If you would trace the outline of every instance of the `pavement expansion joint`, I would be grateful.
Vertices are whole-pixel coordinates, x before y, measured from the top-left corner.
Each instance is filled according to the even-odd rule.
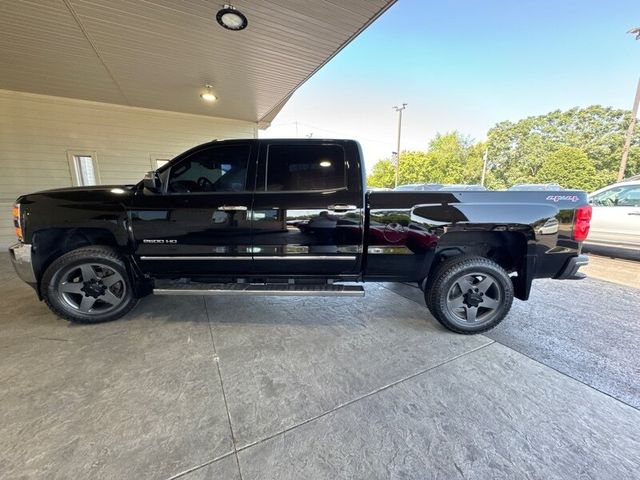
[[[370,392],[357,397],[349,401],[340,404],[329,410],[314,416],[308,419],[268,436],[249,443],[238,448],[237,453],[247,449],[276,437],[287,433],[299,427],[314,421],[355,403],[398,385],[426,373],[443,366],[465,356],[483,349],[497,342],[491,340],[485,344],[455,356],[438,364],[419,371],[376,389]]]
[[[242,474],[239,463],[238,454],[237,442],[233,427],[223,380],[220,368],[219,356],[218,356],[213,333],[209,311],[207,306],[206,297],[202,296],[208,323],[211,339],[213,351],[213,360],[215,364],[219,379],[228,421],[231,437],[234,455],[238,469],[240,480],[242,480]]]

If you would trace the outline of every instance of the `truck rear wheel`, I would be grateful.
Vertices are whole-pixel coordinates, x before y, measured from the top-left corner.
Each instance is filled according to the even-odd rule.
[[[46,270],[42,279],[42,293],[44,301],[51,310],[59,316],[77,323],[98,323],[118,319],[131,310],[137,302],[124,261],[112,248],[99,246],[92,246],[77,249],[67,253],[54,261]]]
[[[506,271],[496,263],[486,258],[477,256],[459,256],[446,261],[435,271],[433,281],[429,282],[425,292],[425,300],[429,309],[438,322],[451,331],[464,334],[474,334],[489,330],[499,324],[510,310],[513,300],[513,285]]]

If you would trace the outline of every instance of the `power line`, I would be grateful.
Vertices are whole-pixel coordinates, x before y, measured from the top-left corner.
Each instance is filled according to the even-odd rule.
[[[347,138],[356,137],[360,140],[369,142],[373,142],[389,146],[392,145],[392,141],[384,141],[377,139],[370,138],[357,135],[346,135],[342,132],[334,130],[324,128],[313,125],[307,123],[299,122],[285,122],[287,123],[273,124],[272,123],[271,127],[294,125],[296,124],[310,129],[317,130],[338,135]]]

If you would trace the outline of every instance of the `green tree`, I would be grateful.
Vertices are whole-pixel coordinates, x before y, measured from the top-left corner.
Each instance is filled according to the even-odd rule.
[[[480,180],[482,164],[482,155],[481,150],[475,148],[471,139],[456,132],[444,134],[439,134],[430,142],[427,152],[427,159],[428,165],[425,171],[426,182],[434,183],[476,183]]]
[[[377,162],[373,167],[371,172],[367,178],[367,184],[369,187],[386,188],[390,188],[394,186],[395,178],[395,166],[392,161],[388,159],[384,159]]]
[[[597,186],[604,186],[617,170],[621,156],[625,133],[631,119],[631,112],[597,105],[584,108],[576,108],[566,111],[556,111],[543,115],[523,119],[516,122],[507,121],[499,123],[489,131],[487,145],[491,170],[487,182],[495,187],[507,187],[516,183],[526,183],[539,182],[538,173],[547,157],[564,146],[572,147],[581,149],[599,172]],[[627,176],[640,172],[640,132],[636,132],[631,147],[627,169]]]
[[[548,154],[543,160],[536,179],[538,182],[547,183],[559,183],[563,188],[578,189],[588,191],[592,191],[598,188],[603,179],[596,169],[594,162],[590,160],[585,152],[578,148],[563,146],[552,153]]]
[[[482,156],[484,149],[483,144],[474,144],[472,140],[455,131],[447,134],[439,134],[429,143],[427,151],[406,151],[401,154],[399,173],[399,184],[420,183],[479,183],[481,175],[483,161]],[[384,159],[375,164],[372,171],[367,180],[368,185],[372,187],[393,187],[395,183],[395,163],[388,159]]]

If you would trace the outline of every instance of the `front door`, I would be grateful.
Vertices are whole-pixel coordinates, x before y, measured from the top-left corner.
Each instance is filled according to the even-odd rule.
[[[256,273],[274,274],[321,275],[352,274],[358,272],[361,258],[363,215],[363,197],[361,183],[357,177],[349,179],[347,158],[348,148],[355,148],[355,143],[348,144],[315,142],[271,141],[262,144],[259,159],[257,186],[252,210],[254,266]],[[358,165],[352,165],[353,171],[358,171]]]
[[[618,185],[592,196],[593,216],[591,222],[590,232],[586,243],[602,244],[606,246],[636,249],[640,249],[640,185]]]
[[[211,274],[245,274],[251,272],[251,221],[249,217],[255,178],[255,150],[253,141],[219,144],[211,144],[187,153],[185,157],[172,162],[168,169],[162,171],[164,191],[158,193],[142,190],[136,197],[130,215],[136,246],[135,251],[144,272],[162,274],[206,275]]]

